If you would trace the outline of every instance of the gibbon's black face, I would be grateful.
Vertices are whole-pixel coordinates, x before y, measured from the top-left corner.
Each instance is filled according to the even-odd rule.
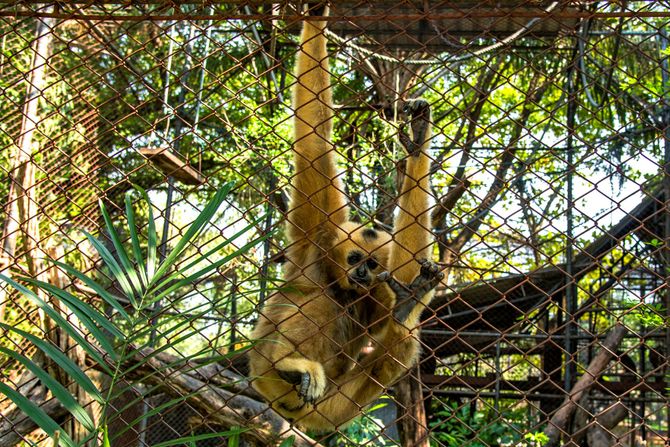
[[[386,233],[362,227],[358,224],[347,222],[340,229],[336,243],[330,253],[334,265],[330,273],[332,278],[344,289],[355,290],[364,293],[377,283],[377,275],[383,272],[388,261],[388,254],[390,247],[390,236]]]
[[[373,256],[366,256],[362,251],[354,250],[347,255],[348,275],[349,282],[353,285],[357,285],[362,287],[367,288],[373,284],[376,278],[377,274],[381,273],[381,268],[377,259]]]

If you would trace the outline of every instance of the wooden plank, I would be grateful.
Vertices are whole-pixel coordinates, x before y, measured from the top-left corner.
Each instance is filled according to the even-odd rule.
[[[191,185],[199,185],[204,183],[205,179],[198,171],[189,165],[188,161],[168,148],[141,148],[139,152],[148,159],[162,172],[167,176],[171,176],[180,182]]]

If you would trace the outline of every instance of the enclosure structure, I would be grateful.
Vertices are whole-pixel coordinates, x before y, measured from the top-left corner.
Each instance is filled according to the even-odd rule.
[[[670,220],[670,73],[667,28],[670,9],[664,2],[506,1],[340,1],[332,3],[326,31],[334,99],[334,141],[353,218],[381,230],[392,227],[399,177],[407,157],[398,141],[399,103],[420,96],[432,105],[431,228],[436,240],[434,257],[447,275],[422,318],[420,362],[348,426],[328,432],[302,432],[300,422],[283,419],[252,389],[246,359],[255,342],[249,336],[268,297],[282,288],[288,186],[296,174],[291,163],[294,68],[302,23],[313,20],[300,2],[230,1],[0,2],[0,122],[2,274],[29,286],[23,292],[4,281],[0,289],[2,385],[0,444],[50,443],[57,423],[61,443],[90,443],[106,437],[112,446],[154,445],[181,438],[178,445],[397,445],[478,446],[509,445],[668,446],[670,432],[669,294]],[[124,270],[118,244],[168,260],[200,210],[229,182],[236,183],[210,224],[189,240],[166,288],[140,300],[95,246],[96,239]],[[63,384],[88,417],[55,390],[35,369]],[[216,268],[201,274],[191,262],[200,256]],[[67,291],[65,296],[20,278],[31,278]],[[53,351],[63,351],[77,369],[66,367]],[[44,410],[44,416],[20,400],[23,395]],[[133,184],[147,191],[150,207]],[[87,315],[106,315],[110,325]],[[100,341],[110,335],[109,353]],[[117,227],[117,241],[106,224]]]

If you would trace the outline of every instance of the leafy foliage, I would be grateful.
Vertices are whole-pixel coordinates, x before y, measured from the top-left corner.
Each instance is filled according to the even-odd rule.
[[[190,244],[200,237],[232,189],[234,184],[230,183],[219,189],[164,258],[159,253],[157,235],[148,195],[141,188],[137,188],[149,211],[148,231],[145,250],[135,226],[135,213],[132,203],[132,190],[126,196],[127,230],[131,244],[125,244],[104,205],[100,205],[114,253],[103,243],[86,232],[86,236],[97,251],[106,269],[123,293],[121,298],[110,293],[107,286],[67,264],[54,261],[57,266],[94,291],[107,307],[108,314],[71,292],[32,278],[11,278],[0,274],[0,279],[9,284],[33,302],[87,353],[96,366],[112,378],[107,389],[101,389],[91,381],[83,365],[77,363],[48,341],[17,328],[2,323],[2,328],[29,341],[60,367],[72,381],[102,406],[103,419],[96,425],[74,396],[38,364],[18,352],[1,347],[1,352],[17,361],[33,372],[77,421],[88,431],[90,439],[102,438],[103,445],[109,443],[108,420],[114,416],[109,403],[119,394],[115,384],[126,383],[124,364],[148,346],[155,346],[156,319],[162,301],[169,299],[172,303],[194,297],[192,293],[183,294],[183,290],[191,290],[192,286],[243,254],[270,235],[252,239],[247,236],[257,222],[250,224],[201,253],[184,258]],[[28,415],[50,436],[64,446],[75,447],[76,443],[60,426],[35,404],[7,385],[0,383],[0,390]],[[196,299],[196,306],[190,308],[190,315],[162,316],[160,338],[173,336],[182,340],[192,336],[195,330],[191,322],[210,311],[214,303]],[[220,433],[194,435],[160,444],[165,446],[182,444],[204,439],[239,435],[244,429],[239,428]],[[162,406],[161,410],[189,399],[187,395]],[[149,417],[156,412],[147,412],[134,422]],[[72,316],[61,313],[64,306]],[[219,259],[215,259],[216,253],[224,253]],[[49,297],[46,302],[41,295]],[[201,354],[197,351],[191,358]],[[23,282],[35,288],[26,287]]]
[[[506,446],[538,446],[542,444],[533,444],[534,440],[542,437],[542,433],[534,434],[528,432],[528,428],[534,426],[528,415],[528,409],[524,406],[519,406],[518,402],[505,406],[498,411],[491,407],[489,403],[484,403],[483,409],[477,409],[473,411],[472,406],[455,402],[441,402],[434,399],[433,406],[433,416],[430,422],[432,440],[435,445],[451,447],[486,447],[495,445]],[[530,439],[529,443],[524,444],[525,440]]]

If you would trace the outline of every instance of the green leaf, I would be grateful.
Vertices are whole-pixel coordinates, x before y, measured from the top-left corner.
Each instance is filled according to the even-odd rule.
[[[99,206],[109,234],[125,273],[130,280],[135,291],[139,293],[144,289],[143,284],[138,275],[133,264],[132,263],[118,234],[115,229],[111,218],[103,202],[99,199]]]
[[[96,292],[97,295],[115,309],[126,321],[130,322],[131,318],[118,301],[116,297],[108,292],[105,288],[92,279],[67,264],[62,263],[58,261],[52,260],[53,263],[64,270],[69,274],[74,276]]]
[[[181,239],[177,243],[166,258],[161,264],[155,274],[155,277],[150,279],[150,286],[170,269],[177,259],[182,253],[192,239],[197,236],[212,218],[219,208],[234,185],[233,183],[228,183],[216,192],[213,198],[205,207],[195,220],[185,232]]]
[[[79,386],[93,397],[98,403],[104,403],[104,400],[99,391],[91,381],[79,367],[69,358],[54,346],[39,337],[3,323],[0,323],[0,327],[6,330],[17,334],[28,340],[32,343],[60,366]]]
[[[126,216],[128,224],[129,233],[131,238],[132,247],[135,260],[139,268],[139,273],[144,284],[148,283],[146,272],[146,268],[140,245],[139,238],[137,231],[137,225],[135,219],[135,213],[132,204],[132,190],[128,190],[125,195],[125,204]]]
[[[21,279],[38,287],[60,298],[77,317],[81,322],[83,326],[87,328],[96,341],[100,344],[101,348],[115,360],[117,356],[114,346],[99,327],[100,326],[118,338],[123,338],[124,334],[110,322],[108,317],[100,313],[96,309],[67,292],[51,284],[29,278],[23,277]],[[106,366],[102,362],[101,366]]]
[[[142,420],[147,419],[155,415],[158,415],[162,412],[194,396],[198,395],[202,391],[198,391],[187,395],[183,395],[150,409],[143,414],[139,416],[129,423],[124,423],[125,427],[120,429],[119,431],[115,432],[115,437],[119,437],[129,430],[136,429],[136,427]],[[139,399],[142,400],[143,398]]]
[[[187,266],[180,266],[179,270],[168,276],[158,285],[147,292],[150,294],[155,290],[159,290],[169,284],[171,281],[178,280],[178,277],[183,275],[183,272],[186,272],[204,261],[210,261],[210,257],[220,251],[225,247],[240,237],[256,227],[257,224],[263,221],[265,217],[263,216],[245,227],[231,237],[226,239],[204,254],[197,256],[195,261],[190,262]]]
[[[0,382],[0,392],[9,398],[22,411],[27,415],[46,433],[53,438],[56,432],[60,432],[59,443],[68,447],[77,447],[68,435],[62,431],[61,427],[50,417],[45,413],[43,409],[36,405],[24,396],[4,383]]]
[[[111,447],[110,439],[109,438],[108,427],[105,423],[102,427],[102,439],[103,437],[102,443],[103,447]]]
[[[89,241],[94,247],[120,285],[127,297],[134,306],[137,307],[137,302],[135,293],[124,272],[114,257],[103,244],[89,233],[82,230],[82,231]]]
[[[9,284],[37,305],[41,309],[63,330],[79,344],[94,359],[100,364],[104,364],[104,361],[97,350],[81,335],[77,328],[73,327],[61,314],[43,300],[31,290],[20,284],[7,276],[0,274],[0,280]]]
[[[227,447],[239,447],[239,440],[240,438],[239,433],[234,433],[229,436],[229,437],[227,441]],[[232,431],[238,427],[231,427]]]
[[[148,226],[147,259],[146,273],[147,279],[147,286],[150,284],[154,276],[157,264],[157,236],[154,217],[151,202],[148,195],[144,189],[134,184],[136,190],[140,193],[148,207]]]
[[[283,440],[279,447],[292,447],[294,443],[295,439],[295,435],[292,435],[287,438]]]
[[[227,263],[231,260],[246,252],[251,248],[266,239],[273,235],[270,233],[248,243],[239,249],[227,256],[188,276],[183,279],[178,281],[156,296],[151,299],[150,303],[159,301],[171,293],[188,284],[190,284],[204,277],[208,273],[219,268],[221,266]]]
[[[19,362],[29,370],[34,373],[37,378],[51,391],[53,395],[88,431],[95,431],[95,426],[91,418],[81,405],[77,402],[67,389],[31,360],[24,356],[16,352],[0,346],[0,352],[1,352]]]
[[[188,317],[181,316],[177,316],[174,318],[181,318],[181,321],[168,328],[161,330],[160,337],[166,338],[173,332],[177,331],[182,327],[190,324],[211,311],[211,304],[205,300],[198,306],[187,311]],[[139,339],[148,335],[155,329],[149,324],[145,329],[139,330],[126,339],[128,344],[134,343]],[[207,307],[203,310],[198,312],[194,311],[200,307]],[[158,309],[156,317],[159,317],[162,311]],[[196,332],[201,330],[194,328],[192,332]]]

